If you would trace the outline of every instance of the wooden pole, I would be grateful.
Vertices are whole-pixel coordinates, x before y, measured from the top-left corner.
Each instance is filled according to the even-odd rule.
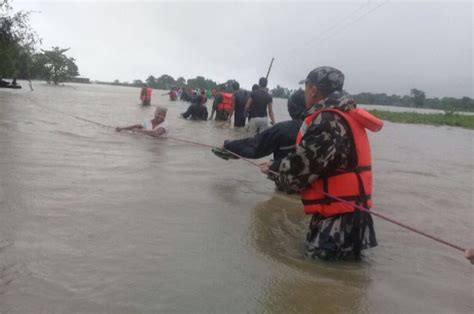
[[[267,81],[271,70],[274,59],[272,56],[271,62],[266,75],[266,76]]]

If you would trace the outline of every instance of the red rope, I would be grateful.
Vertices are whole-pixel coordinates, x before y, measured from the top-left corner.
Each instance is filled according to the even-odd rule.
[[[397,225],[426,237],[443,244],[458,250],[462,252],[466,252],[466,249],[442,239],[429,234],[419,230],[415,228],[395,220],[386,216],[350,202],[330,194],[323,191],[322,190],[322,194],[340,202],[344,203],[366,212],[390,222]]]
[[[336,196],[330,194],[323,191],[322,193],[326,196],[338,201],[349,205],[378,217],[401,227],[445,245],[463,252],[467,250],[460,246],[454,244],[435,236],[429,234],[418,229],[403,223],[379,213],[347,201]],[[208,148],[219,148],[215,146],[192,141],[178,138],[174,137],[167,136],[167,138],[177,141],[191,144]],[[243,157],[235,153],[224,148],[221,148],[236,157],[245,161],[255,166],[260,167],[258,163]],[[86,119],[70,114],[68,114],[77,119],[89,122],[94,124],[108,128],[113,128],[113,127],[90,120]],[[269,169],[269,172],[277,176],[280,174]]]
[[[347,201],[336,196],[330,194],[323,191],[322,193],[326,196],[338,201],[354,207],[358,209],[369,213],[380,218],[397,225],[401,227],[423,236],[450,247],[458,250],[462,252],[466,251],[466,249],[460,246],[454,244],[442,239],[422,231],[403,223],[399,222],[394,219],[374,211],[355,204]],[[206,147],[215,148],[214,146],[181,139],[176,138],[172,137],[167,137],[174,140],[202,146]],[[226,151],[235,156],[256,166],[260,167],[260,165],[255,162],[245,158],[227,149],[223,148]],[[273,175],[279,176],[279,173],[269,170]]]

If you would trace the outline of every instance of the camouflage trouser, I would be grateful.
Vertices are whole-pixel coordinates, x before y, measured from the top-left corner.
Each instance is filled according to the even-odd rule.
[[[371,215],[365,212],[355,211],[357,212],[333,216],[327,218],[319,214],[314,214],[310,223],[305,245],[306,249],[306,255],[313,258],[317,257],[329,260],[336,260],[352,258],[359,259],[361,250],[377,246],[377,243]]]

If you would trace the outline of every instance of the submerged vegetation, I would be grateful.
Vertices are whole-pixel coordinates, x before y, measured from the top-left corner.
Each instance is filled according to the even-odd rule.
[[[470,115],[458,114],[451,111],[447,111],[444,113],[426,113],[404,112],[394,112],[378,110],[369,110],[371,113],[380,118],[387,121],[401,123],[419,124],[436,125],[442,125],[460,127],[471,129],[474,129],[474,115]]]

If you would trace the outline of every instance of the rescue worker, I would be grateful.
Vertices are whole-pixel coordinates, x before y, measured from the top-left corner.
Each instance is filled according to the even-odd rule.
[[[228,152],[230,151],[239,155],[245,158],[256,159],[264,157],[273,153],[273,159],[279,160],[285,157],[290,153],[294,152],[296,139],[299,130],[304,119],[306,110],[303,90],[298,90],[289,97],[288,102],[288,111],[292,120],[280,122],[262,132],[257,134],[253,137],[229,141],[227,139],[224,143],[223,149],[212,149],[213,153],[219,157],[225,159],[237,159],[237,157]],[[282,189],[276,180],[277,188]]]
[[[251,111],[250,109],[246,109],[245,112],[245,114],[247,118],[248,122],[250,122]],[[259,89],[259,85],[257,84],[253,84],[252,88],[252,92],[253,92]]]
[[[170,90],[169,95],[170,101],[176,101],[177,99],[177,91],[175,87],[174,87]]]
[[[245,127],[245,105],[247,101],[248,95],[245,90],[240,89],[240,85],[236,80],[232,84],[233,93],[232,108],[230,114],[228,118],[229,124],[233,115],[234,117],[234,127]]]
[[[383,122],[361,108],[357,108],[353,100],[343,95],[344,74],[335,68],[325,66],[313,69],[301,83],[305,83],[305,102],[308,108],[308,114],[298,134],[295,152],[278,161],[261,163],[261,171],[269,175],[271,179],[278,180],[280,185],[286,189],[300,192],[305,212],[312,215],[305,243],[307,256],[331,260],[354,258],[359,260],[362,250],[375,247],[377,243],[371,214],[330,197],[326,193],[341,198],[353,204],[357,204],[366,208],[371,208],[372,179],[370,149],[365,127],[375,132],[381,129]]]
[[[147,84],[143,84],[140,95],[140,99],[142,103],[143,106],[147,106],[150,105],[151,101],[152,90]]]
[[[232,105],[233,95],[230,93],[225,92],[225,86],[224,84],[220,86],[220,92],[215,96],[212,109],[211,115],[209,120],[212,120],[214,116],[214,113],[216,113],[216,121],[227,121],[229,116],[232,109]]]
[[[206,90],[201,90],[201,91],[200,95],[193,100],[192,103],[185,112],[180,115],[185,119],[189,118],[192,120],[207,120],[208,116],[207,106],[206,108],[205,104],[207,101],[207,97],[205,91]]]
[[[245,106],[245,110],[249,113],[250,118],[249,123],[249,129],[254,132],[258,133],[268,128],[268,115],[270,118],[272,126],[275,122],[272,106],[273,99],[269,94],[267,90],[267,79],[263,77],[259,79],[259,88],[251,93],[249,98]]]

